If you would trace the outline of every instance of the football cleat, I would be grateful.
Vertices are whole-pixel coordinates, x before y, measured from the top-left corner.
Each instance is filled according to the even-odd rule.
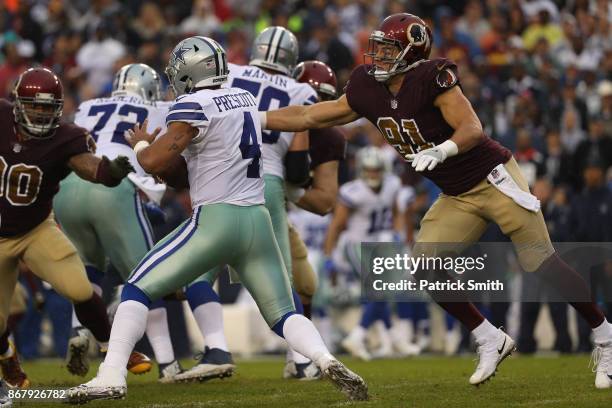
[[[175,376],[175,380],[181,382],[191,382],[198,381],[203,382],[215,378],[223,378],[232,376],[233,372],[236,367],[233,361],[231,353],[217,348],[213,348],[205,347],[204,353],[200,356],[200,362],[195,366]]]
[[[353,356],[359,359],[366,361],[371,361],[372,357],[368,351],[364,342],[357,339],[349,335],[341,341],[341,346]]]
[[[9,348],[12,352],[11,357],[0,357],[0,367],[2,372],[2,376],[8,387],[13,388],[27,388],[30,386],[30,382],[26,374],[22,369],[20,363],[16,349],[12,341],[9,341]]]
[[[12,407],[12,401],[10,397],[9,396],[8,387],[6,383],[1,378],[0,380],[0,408],[7,408]]]
[[[332,360],[323,370],[323,375],[327,378],[350,400],[368,400],[368,390],[367,385],[361,377],[350,370],[339,361],[337,360]]]
[[[131,373],[136,375],[140,375],[149,372],[152,368],[152,363],[149,357],[142,353],[135,351],[131,353],[126,369]]]
[[[90,341],[87,332],[82,328],[74,328],[72,337],[68,340],[68,347],[66,359],[66,368],[71,374],[83,377],[88,373],[90,365],[89,358],[89,347]]]
[[[68,389],[66,393],[66,402],[73,404],[83,404],[95,400],[124,399],[127,393],[126,376],[126,370],[119,370],[113,367],[109,367],[102,363],[99,368],[96,376],[88,382],[72,388]]]
[[[322,374],[320,370],[314,362],[300,363],[296,363],[293,361],[288,361],[285,366],[283,373],[283,379],[297,379],[302,381],[306,381],[317,380],[322,378]]]
[[[158,381],[165,384],[172,383],[176,382],[176,376],[184,371],[177,359],[172,362],[167,364],[159,364],[159,376]]]
[[[596,374],[595,384],[596,388],[601,389],[612,388],[612,342],[605,343],[597,344],[592,354],[593,370]]]
[[[497,368],[502,361],[507,357],[516,349],[514,340],[499,328],[496,338],[478,345],[477,351],[479,362],[475,371],[469,380],[470,384],[475,385],[480,385],[495,375]]]

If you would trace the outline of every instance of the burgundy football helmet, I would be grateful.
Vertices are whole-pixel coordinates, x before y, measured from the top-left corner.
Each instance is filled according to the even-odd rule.
[[[336,76],[332,69],[326,64],[320,61],[313,60],[299,63],[294,70],[293,76],[299,83],[308,83],[317,93],[320,100],[329,100],[336,99],[337,95],[337,81]]]
[[[60,80],[57,75],[47,68],[30,68],[21,74],[13,91],[15,101],[14,108],[15,121],[30,137],[41,139],[51,137],[54,131],[59,125],[63,107],[63,88]]]
[[[406,13],[398,13],[385,18],[379,27],[369,37],[368,51],[364,56],[364,62],[368,63],[367,58],[371,59],[372,69],[368,72],[379,81],[384,82],[393,76],[407,71],[428,58],[431,51],[432,37],[431,30],[420,17]],[[390,68],[385,69],[380,64],[384,64]]]

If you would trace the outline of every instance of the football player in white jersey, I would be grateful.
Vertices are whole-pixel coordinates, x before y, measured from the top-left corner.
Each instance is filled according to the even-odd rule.
[[[297,81],[290,76],[298,59],[298,42],[293,33],[282,27],[275,26],[264,29],[254,40],[249,66],[229,64],[228,86],[246,90],[254,96],[259,112],[291,105],[309,105],[318,102],[317,94],[311,86]],[[262,131],[262,143],[263,176],[265,183],[265,205],[270,214],[274,231],[293,291],[295,304],[299,313],[303,314],[303,307],[300,298],[294,288],[285,196],[285,181],[300,186],[309,179],[308,140],[308,131],[296,133],[292,132]],[[234,367],[224,336],[221,308],[218,297],[211,287],[221,269],[220,265],[211,273],[191,284],[185,291],[206,344],[200,363],[180,375],[176,379],[183,381],[197,381],[230,375]],[[303,373],[308,373],[307,378],[320,378],[320,373],[308,358],[288,349],[285,371],[298,374],[284,377],[304,378]]]
[[[63,230],[75,245],[86,267],[88,276],[96,291],[101,292],[100,283],[108,261],[114,266],[125,282],[132,270],[153,245],[153,233],[142,202],[141,193],[158,204],[165,190],[165,185],[156,183],[139,165],[135,155],[125,138],[125,133],[137,123],[142,123],[147,119],[152,126],[162,126],[169,103],[161,102],[160,77],[152,68],[144,64],[129,64],[119,69],[115,76],[111,97],[93,99],[80,103],[74,123],[89,130],[97,145],[96,155],[112,158],[122,155],[128,157],[136,172],[131,174],[117,187],[113,189],[90,183],[72,174],[62,181],[60,189],[54,200],[55,215]],[[147,333],[160,369],[160,381],[167,382],[180,372],[180,367],[175,358],[170,340],[165,306],[162,300],[152,306],[148,320]],[[73,328],[67,353],[67,368],[72,374],[85,376],[89,368],[88,354],[89,346],[89,336],[73,313]],[[151,361],[140,353],[135,353],[129,363],[128,368],[130,372],[141,374],[150,370]]]
[[[386,170],[388,166],[385,161],[382,149],[372,146],[363,148],[357,153],[356,164],[359,177],[341,186],[337,203],[324,246],[324,253],[327,258],[327,268],[334,268],[344,272],[358,274],[361,269],[361,243],[382,241],[397,240],[401,226],[401,222],[397,205],[397,198],[401,188],[401,179]],[[342,342],[342,346],[355,356],[364,360],[370,360],[372,356],[365,346],[365,334],[370,325],[378,319],[384,320],[384,326],[380,325],[379,334],[382,346],[375,354],[381,357],[390,355],[394,349],[403,355],[413,355],[418,353],[419,349],[402,338],[389,336],[390,316],[389,307],[386,302],[370,302],[365,305],[361,321]]]
[[[295,313],[289,281],[273,231],[269,214],[264,205],[264,186],[261,164],[261,132],[256,101],[250,93],[241,89],[220,87],[227,79],[226,51],[215,41],[205,37],[192,37],[180,42],[173,51],[166,72],[177,97],[166,118],[167,132],[157,138],[161,128],[148,135],[146,125],[136,126],[130,139],[139,163],[145,171],[166,178],[171,173],[187,174],[193,210],[192,217],[152,248],[132,273],[122,292],[122,299],[114,319],[107,356],[94,379],[67,392],[70,402],[80,403],[95,399],[121,399],[127,393],[125,364],[136,342],[144,333],[147,313],[151,303],[193,281],[201,274],[218,265],[228,264],[236,271],[241,281],[253,297],[268,325],[279,335],[285,338],[290,346],[316,363],[323,373],[350,399],[367,400],[367,387],[364,381],[332,356],[312,323],[303,316]]]

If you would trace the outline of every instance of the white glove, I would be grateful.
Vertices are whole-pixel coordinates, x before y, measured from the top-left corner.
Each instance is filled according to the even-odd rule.
[[[409,154],[405,156],[408,161],[412,162],[412,166],[418,173],[426,169],[430,171],[434,169],[438,164],[444,162],[447,157],[455,156],[458,152],[458,147],[452,140],[448,139],[439,145],[432,148],[425,149],[415,154]]]
[[[290,183],[285,183],[285,186],[286,196],[289,201],[293,203],[296,203],[305,195],[306,191],[305,189],[294,185]]]

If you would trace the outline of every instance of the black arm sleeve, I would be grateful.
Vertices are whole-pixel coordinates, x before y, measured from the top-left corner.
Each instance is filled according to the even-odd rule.
[[[302,151],[288,151],[285,157],[286,180],[291,183],[300,186],[304,185],[309,179],[309,171],[310,161],[307,150]]]

